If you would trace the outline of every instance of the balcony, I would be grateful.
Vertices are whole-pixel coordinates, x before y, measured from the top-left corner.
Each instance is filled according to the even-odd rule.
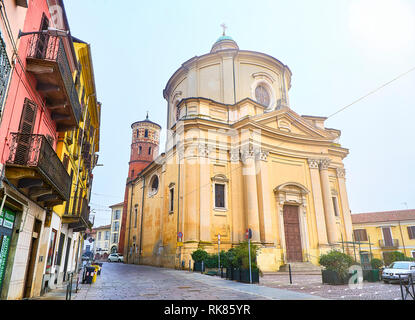
[[[46,106],[51,112],[52,120],[56,121],[57,125],[57,131],[61,132],[70,130],[78,126],[81,115],[81,108],[78,95],[76,90],[63,43],[62,38],[40,34],[34,34],[29,41],[28,53],[26,58],[27,64],[27,71],[33,74],[37,81],[37,85],[36,89],[46,98]]]
[[[379,240],[379,247],[383,249],[390,249],[397,248],[399,247],[399,243],[398,239],[391,239],[389,240]]]
[[[64,215],[62,219],[62,223],[67,224],[69,228],[73,228],[74,233],[75,232],[84,231],[87,229],[91,229],[92,227],[92,223],[89,219],[90,209],[88,202],[85,198],[81,198],[81,212],[79,213],[75,212],[70,215]]]
[[[6,177],[12,183],[23,193],[28,197],[43,207],[51,207],[55,205],[61,204],[69,199],[70,195],[71,179],[59,158],[45,136],[34,134],[11,133],[12,139],[9,148],[9,156],[6,162]]]

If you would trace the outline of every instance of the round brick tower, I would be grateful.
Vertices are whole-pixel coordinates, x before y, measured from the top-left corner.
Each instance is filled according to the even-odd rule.
[[[161,126],[149,120],[147,115],[146,120],[134,122],[131,126],[132,130],[132,138],[128,177],[127,182],[132,179],[136,178],[138,173],[142,170],[158,156],[159,145],[159,141]]]
[[[124,200],[123,211],[120,234],[119,239],[118,252],[124,254],[124,246],[126,227],[126,222],[128,203],[128,186],[138,175],[143,169],[147,166],[158,156],[159,148],[159,141],[161,126],[149,120],[147,113],[146,120],[134,122],[131,126],[132,130],[132,138],[131,149],[128,173],[126,184]]]

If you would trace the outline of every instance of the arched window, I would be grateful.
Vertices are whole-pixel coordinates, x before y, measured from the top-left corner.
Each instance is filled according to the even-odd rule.
[[[147,138],[149,133],[147,128],[146,130],[145,128],[145,133],[144,137],[146,137]]]
[[[255,90],[255,98],[257,102],[267,107],[270,105],[270,95],[267,89],[264,85],[258,85]]]
[[[178,100],[175,105],[176,119],[176,121],[178,121],[180,117],[180,109],[178,108],[179,102]]]
[[[149,148],[148,153],[150,156],[152,148],[150,146]]]
[[[149,188],[149,196],[153,196],[154,195],[158,192],[159,184],[159,180],[157,175],[155,175],[150,179]]]

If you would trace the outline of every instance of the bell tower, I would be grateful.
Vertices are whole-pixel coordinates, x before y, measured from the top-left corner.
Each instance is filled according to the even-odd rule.
[[[138,174],[158,156],[159,150],[159,142],[161,126],[149,120],[147,112],[146,120],[134,122],[131,126],[132,132],[132,138],[131,149],[128,173],[126,183],[122,218],[118,249],[118,253],[126,254],[124,251],[124,246],[126,227],[127,207],[128,209],[129,186],[134,179],[137,178]]]
[[[127,182],[137,177],[137,174],[142,170],[158,156],[159,148],[159,142],[161,126],[149,120],[147,113],[146,120],[135,122],[131,125],[132,131],[132,137],[131,150]]]

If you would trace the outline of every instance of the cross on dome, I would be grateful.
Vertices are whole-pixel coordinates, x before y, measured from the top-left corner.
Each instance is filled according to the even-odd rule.
[[[223,29],[223,36],[225,36],[225,32],[228,27],[227,27],[225,23],[223,23],[220,25]]]

